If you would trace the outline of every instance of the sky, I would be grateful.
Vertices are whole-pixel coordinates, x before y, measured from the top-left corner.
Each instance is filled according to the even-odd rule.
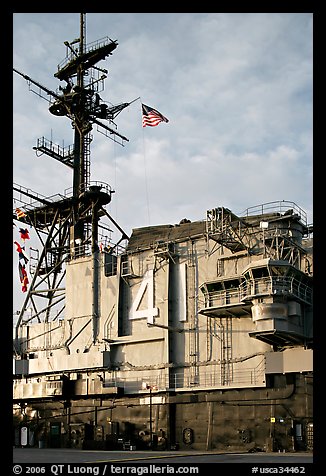
[[[129,236],[134,228],[163,224],[175,224],[186,218],[192,221],[205,219],[207,210],[221,206],[227,207],[239,215],[248,208],[269,202],[286,200],[295,203],[307,213],[308,223],[313,223],[313,105],[313,13],[87,13],[86,18],[86,43],[107,37],[118,42],[118,46],[108,58],[96,65],[109,70],[104,89],[100,94],[102,100],[114,105],[138,99],[119,114],[115,120],[119,132],[130,140],[122,147],[94,129],[91,147],[91,179],[107,182],[115,191],[107,210]],[[60,193],[72,187],[72,170],[46,155],[37,156],[33,149],[38,138],[44,137],[61,146],[73,144],[73,131],[68,118],[49,114],[47,102],[29,90],[26,80],[13,73],[13,182],[47,197]],[[54,77],[58,65],[66,56],[65,42],[79,37],[80,13],[13,13],[13,67],[54,92],[65,84]],[[141,103],[154,107],[170,120],[155,127],[141,127]]]

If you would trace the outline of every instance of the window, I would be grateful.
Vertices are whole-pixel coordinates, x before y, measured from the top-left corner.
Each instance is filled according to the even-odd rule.
[[[110,277],[108,276],[113,276],[117,274],[117,256],[109,253],[104,253],[104,272],[105,276]]]

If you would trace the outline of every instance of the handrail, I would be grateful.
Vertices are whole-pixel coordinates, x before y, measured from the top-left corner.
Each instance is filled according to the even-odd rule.
[[[86,191],[90,189],[90,187],[94,186],[99,187],[101,191],[106,193],[109,194],[113,193],[112,187],[107,183],[106,182],[95,180],[97,181],[91,181],[80,191],[82,192]],[[64,196],[68,198],[73,196],[73,187],[70,187],[66,189],[65,188],[64,192]]]
[[[242,296],[242,301],[256,295],[263,295],[278,294],[292,296],[309,304],[312,304],[312,288],[307,284],[292,276],[274,276],[270,277],[258,278],[241,283],[239,287],[241,288],[243,297]]]
[[[205,296],[205,307],[222,307],[231,304],[240,304],[244,301],[250,299],[258,295],[273,295],[277,294],[292,296],[311,305],[312,301],[312,287],[293,277],[289,276],[272,276],[243,281],[237,288],[233,289],[207,292]]]
[[[307,225],[307,215],[305,211],[300,207],[291,201],[281,200],[283,201],[274,201],[250,207],[243,211],[239,216],[246,217],[258,215],[262,215],[275,212],[281,213],[285,214],[288,211],[293,210],[293,212],[299,215],[300,219],[304,225]]]
[[[122,378],[117,377],[110,379],[104,380],[104,387],[119,387],[123,388],[126,394],[137,393],[147,393],[148,389],[144,392],[144,382],[150,387],[155,388],[157,392],[169,390],[184,389],[197,387],[202,388],[219,388],[232,387],[253,386],[257,385],[261,386],[265,376],[265,360],[263,355],[260,359],[256,366],[243,368],[237,368],[237,362],[229,362],[234,366],[232,374],[232,379],[226,383],[222,383],[222,373],[215,370],[202,368],[199,374],[199,379],[194,386],[190,372],[186,372],[186,369],[176,371],[172,377],[166,374],[166,369],[162,369],[156,376],[149,375],[134,379]]]
[[[107,45],[108,43],[113,41],[108,37],[107,36],[89,43],[85,45],[85,49],[84,53],[88,53],[95,50]],[[76,59],[76,52],[71,52],[67,54],[67,55],[58,65],[57,69],[59,71],[73,60]]]

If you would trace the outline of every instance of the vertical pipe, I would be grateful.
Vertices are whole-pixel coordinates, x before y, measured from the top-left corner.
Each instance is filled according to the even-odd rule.
[[[211,449],[212,439],[212,432],[213,412],[213,402],[207,402],[208,416],[207,436],[206,443],[206,451],[210,450]]]
[[[93,202],[92,209],[92,252],[93,266],[92,299],[92,309],[93,331],[93,342],[95,343],[97,339],[99,330],[98,328],[99,316],[99,259],[98,236],[98,211],[97,204]]]
[[[99,331],[99,285],[98,281],[99,273],[99,263],[98,265],[99,256],[98,251],[93,251],[93,279],[92,288],[93,286],[92,295],[92,308],[93,330],[93,340],[94,344],[97,340]]]
[[[80,158],[79,171],[79,193],[85,192],[85,148],[84,144],[85,140],[84,126],[83,122],[84,116],[84,98],[82,94],[80,97],[80,109],[78,112],[79,146],[79,154]],[[84,54],[85,50],[85,38],[86,34],[85,27],[85,13],[80,13],[80,56]],[[84,87],[84,75],[83,62],[81,61],[77,69],[77,83],[79,91],[83,93]]]
[[[82,60],[77,69],[77,83],[79,99],[78,109],[74,114],[74,125],[75,129],[74,142],[74,166],[73,189],[74,198],[78,199],[81,193],[85,191],[85,149],[84,144],[85,140],[84,123],[84,108],[85,106],[83,98],[84,81],[83,80],[84,73]],[[84,241],[84,228],[83,223],[79,223],[79,202],[75,203],[74,232],[74,240],[79,239]],[[80,41],[79,56],[82,56],[85,50],[85,38],[86,34],[85,29],[85,13],[80,13]]]
[[[153,442],[152,425],[152,388],[150,385],[149,389],[150,399],[150,405],[149,403],[150,411],[150,417],[149,415],[150,420],[149,425],[150,423],[150,448],[153,449]]]

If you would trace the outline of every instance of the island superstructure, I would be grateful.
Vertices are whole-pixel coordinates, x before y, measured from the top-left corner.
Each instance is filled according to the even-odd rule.
[[[25,74],[15,70],[31,85],[50,97],[49,113],[70,118],[74,133],[74,145],[64,148],[43,137],[37,140],[35,152],[45,154],[73,170],[73,187],[63,194],[46,197],[14,183],[14,218],[19,225],[31,227],[41,242],[37,252],[32,250],[27,263],[19,263],[30,275],[26,296],[14,329],[14,403],[15,443],[21,445],[21,427],[28,428],[28,445],[43,444],[50,447],[68,447],[113,449],[128,445],[138,448],[161,448],[284,451],[312,449],[313,443],[313,303],[312,288],[313,266],[313,229],[300,205],[288,200],[278,200],[249,207],[239,214],[219,203],[203,212],[203,220],[195,221],[180,217],[180,223],[134,228],[129,237],[106,209],[114,192],[108,183],[90,180],[90,150],[94,125],[122,146],[129,140],[117,130],[115,118],[130,102],[112,106],[101,100],[100,93],[108,71],[96,65],[115,52],[118,42],[109,38],[86,44],[85,14],[80,14],[80,38],[66,44],[67,55],[54,76],[65,84],[55,93]],[[113,228],[121,237],[112,242]]]

